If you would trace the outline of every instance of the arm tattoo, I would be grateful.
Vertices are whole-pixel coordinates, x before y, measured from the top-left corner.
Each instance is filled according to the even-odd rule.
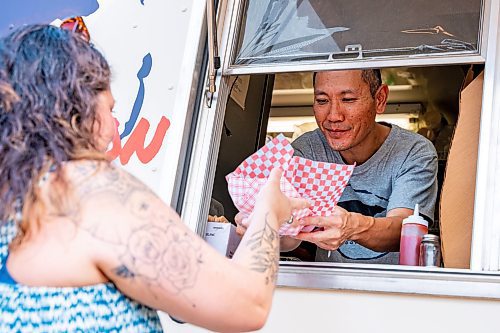
[[[80,212],[72,216],[75,223],[94,237],[102,241],[115,245],[119,253],[119,265],[112,270],[113,274],[122,279],[126,279],[147,285],[150,291],[155,287],[173,289],[180,293],[185,290],[191,288],[196,284],[200,267],[203,262],[202,253],[199,244],[192,233],[188,233],[185,228],[172,220],[166,211],[157,209],[158,205],[151,204],[158,198],[146,186],[129,174],[107,166],[103,172],[98,172],[100,167],[97,163],[89,164],[76,168],[78,187],[78,195],[82,203],[98,194],[120,203],[123,213],[137,217],[133,220],[138,221],[126,235],[118,230],[112,236],[110,231],[105,232],[102,223],[97,222],[81,224]]]
[[[113,269],[114,274],[122,278],[134,278],[135,276],[135,275],[129,268],[124,265],[121,265]]]
[[[279,236],[277,231],[270,226],[267,219],[268,215],[266,213],[264,228],[260,231],[255,232],[250,238],[247,243],[252,253],[252,258],[251,269],[258,272],[266,273],[266,284],[273,283],[275,280],[277,275],[279,263],[279,255],[278,251],[279,241]]]
[[[202,262],[201,251],[194,241],[193,236],[174,223],[169,223],[164,227],[160,227],[152,225],[144,225],[132,231],[129,238],[126,243],[126,248],[120,257],[123,265],[115,269],[115,273],[122,278],[139,278],[144,282],[151,286],[168,287],[173,287],[179,292],[194,286],[197,281],[198,273]]]

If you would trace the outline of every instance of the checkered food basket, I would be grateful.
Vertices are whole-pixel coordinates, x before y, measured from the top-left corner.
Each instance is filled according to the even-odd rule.
[[[307,216],[328,216],[336,205],[354,170],[354,165],[346,165],[314,161],[293,155],[294,151],[288,140],[281,134],[243,161],[234,172],[226,176],[230,195],[237,209],[247,218],[254,209],[257,194],[266,182],[272,169],[279,168],[285,171],[280,182],[281,191],[287,196],[293,198],[303,198],[308,200],[312,203],[309,209],[304,209],[294,212],[294,216],[299,220]],[[308,232],[313,230],[314,226],[299,225],[293,226],[284,223],[279,230],[280,235],[294,236],[301,232]]]

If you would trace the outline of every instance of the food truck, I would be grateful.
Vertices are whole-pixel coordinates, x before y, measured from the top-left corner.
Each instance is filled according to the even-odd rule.
[[[213,201],[221,205],[227,219],[233,222],[236,210],[228,194],[225,176],[270,139],[282,132],[291,141],[304,132],[314,129],[312,73],[327,70],[380,68],[390,93],[386,112],[378,119],[419,133],[432,141],[438,153],[438,197],[434,222],[429,227],[430,232],[441,236],[442,267],[328,263],[314,261],[314,246],[305,244],[292,253],[282,253],[276,291],[270,316],[262,332],[321,332],[340,331],[361,332],[436,332],[499,331],[496,316],[500,311],[500,171],[500,0],[383,1],[259,0],[190,0],[171,2],[156,0],[87,1],[21,2],[3,5],[0,34],[26,22],[58,22],[70,16],[82,16],[93,42],[111,63],[113,74],[112,90],[116,100],[115,112],[120,134],[108,153],[115,163],[131,172],[147,184],[165,201],[177,210],[185,223],[202,237],[207,237],[208,217]],[[160,314],[166,332],[202,332],[206,330],[172,320],[167,314]],[[227,248],[228,238],[219,241]]]

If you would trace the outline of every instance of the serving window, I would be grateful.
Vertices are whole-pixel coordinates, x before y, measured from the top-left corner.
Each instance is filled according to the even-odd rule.
[[[253,75],[231,78],[232,83],[226,108],[217,162],[212,198],[223,205],[226,217],[233,222],[237,210],[229,196],[225,176],[234,170],[244,159],[277,135],[282,133],[291,142],[301,135],[318,128],[312,110],[313,99],[312,72],[299,72],[297,73],[280,73],[273,75]],[[433,143],[438,155],[438,198],[442,187],[448,154],[459,113],[459,101],[460,91],[467,74],[476,75],[482,71],[483,66],[451,65],[453,66],[394,68],[386,68],[381,71],[383,82],[389,85],[389,96],[385,113],[377,116],[376,121],[393,124],[421,135]],[[309,262],[315,262],[316,246],[310,243],[303,242],[296,250],[282,253],[281,260]],[[429,232],[440,236],[439,205],[439,199],[437,199],[434,220],[429,226]],[[470,248],[470,244],[463,244],[465,248]]]
[[[480,118],[481,132],[471,133],[479,138],[472,235],[469,242],[471,248],[470,266],[466,269],[408,267],[393,265],[315,263],[315,246],[305,243],[293,253],[283,253],[278,284],[293,287],[347,289],[500,298],[500,292],[489,283],[499,282],[500,242],[500,213],[493,202],[500,200],[500,193],[495,188],[496,140],[500,139],[500,114],[494,110],[500,109],[500,96],[493,93],[500,88],[499,51],[498,1],[467,1],[436,3],[418,2],[422,7],[395,2],[394,7],[397,13],[410,16],[408,20],[396,19],[397,14],[376,12],[371,1],[361,1],[368,6],[352,5],[345,1],[327,2],[339,4],[333,9],[318,9],[322,2],[306,1],[228,1],[228,17],[225,21],[226,50],[222,75],[218,77],[219,91],[211,97],[212,105],[204,101],[198,122],[191,164],[182,214],[187,221],[196,221],[195,228],[202,236],[205,232],[207,215],[212,198],[223,204],[226,217],[232,222],[236,211],[227,192],[224,176],[231,172],[247,157],[278,133],[283,133],[291,140],[316,126],[312,112],[312,71],[360,68],[382,68],[383,80],[389,87],[389,103],[381,121],[393,123],[418,133],[434,143],[439,157],[438,182],[440,189],[443,182],[450,145],[459,114],[460,90],[471,67],[475,77],[484,70],[484,86],[477,98],[483,101]],[[378,28],[351,25],[333,39],[341,53],[346,51],[345,47],[357,40],[362,48],[346,50],[358,52],[357,57],[337,57],[330,52],[321,53],[328,37],[323,42],[288,44],[276,38],[286,36],[283,31],[274,39],[264,35],[275,25],[262,26],[262,18],[269,18],[271,14],[276,20],[287,19],[277,26],[281,29],[294,18],[316,24],[321,21],[326,28],[335,27],[328,17],[343,19],[345,23],[372,21]],[[447,32],[463,42],[461,49],[451,49],[441,42],[448,37]],[[430,225],[430,233],[441,234],[438,196],[434,223]],[[363,20],[351,13],[361,8],[371,8]],[[436,27],[433,31],[413,33],[401,31]],[[401,35],[397,37],[384,38],[384,28],[390,36]],[[303,41],[311,39],[311,34],[303,34]],[[389,14],[400,23],[389,21]],[[320,20],[312,20],[314,12]],[[373,17],[387,23],[381,25]],[[316,58],[327,53],[328,58]],[[276,56],[286,49],[288,53]]]

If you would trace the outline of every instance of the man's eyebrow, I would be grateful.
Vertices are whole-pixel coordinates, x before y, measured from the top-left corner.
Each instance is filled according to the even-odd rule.
[[[341,91],[341,95],[352,94],[356,94],[357,92],[356,90],[348,89]]]
[[[349,89],[345,89],[340,92],[341,95],[351,94],[355,94],[358,92],[355,90]],[[325,91],[317,89],[315,89],[314,92],[315,95],[327,95],[327,93]]]
[[[325,93],[324,91],[317,89],[314,90],[314,95],[326,95],[326,91]]]

